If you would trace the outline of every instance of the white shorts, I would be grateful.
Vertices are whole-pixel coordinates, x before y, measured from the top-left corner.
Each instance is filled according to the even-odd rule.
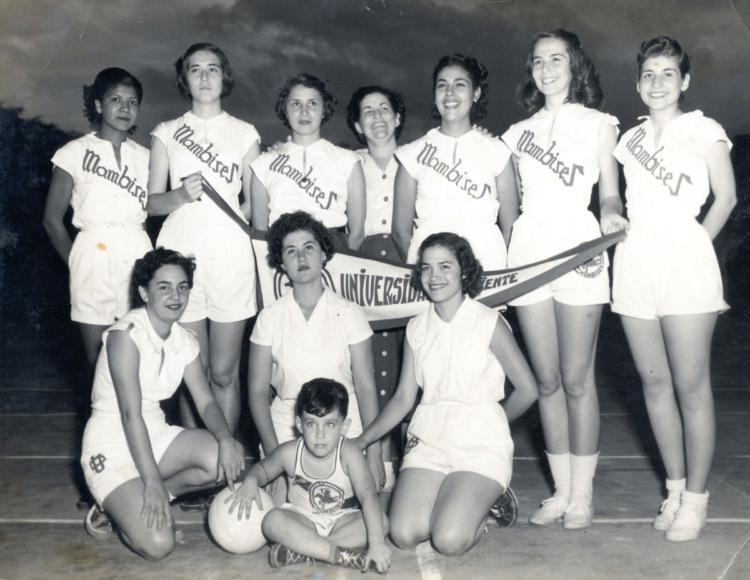
[[[257,313],[255,290],[255,263],[250,238],[233,224],[228,224],[224,231],[194,229],[179,227],[166,227],[162,229],[157,240],[157,245],[176,250],[185,255],[193,255],[197,261],[193,287],[191,291],[188,305],[180,320],[182,322],[193,322],[207,318],[217,322],[234,322],[247,319]]]
[[[508,267],[515,267],[539,261],[555,255],[585,242],[601,236],[599,226],[592,214],[587,211],[570,216],[566,215],[560,219],[565,225],[564,232],[556,232],[546,224],[550,219],[539,220],[527,214],[522,214],[514,224],[508,252]],[[525,306],[535,304],[552,298],[560,303],[576,306],[602,304],[609,303],[610,295],[607,252],[603,252],[580,266],[547,284],[529,292],[510,302],[510,306]]]
[[[132,269],[135,261],[152,249],[151,243],[144,229],[130,228],[106,228],[102,227],[80,231],[75,239],[68,261],[70,273],[71,319],[76,322],[95,325],[110,325],[130,310],[129,291]]]
[[[121,485],[140,476],[131,454],[123,428],[120,415],[115,413],[105,413],[94,411],[85,428],[82,446],[81,463],[87,486],[101,508],[109,494]],[[178,426],[167,425],[163,412],[159,412],[143,415],[155,460],[158,464],[172,443],[184,429]]]
[[[303,516],[307,519],[312,522],[318,535],[322,537],[328,537],[338,521],[352,513],[361,513],[361,510],[354,508],[341,509],[333,514],[316,514],[309,512],[290,503],[284,503],[278,508],[297,513]]]
[[[480,262],[485,272],[506,268],[506,245],[500,229],[496,224],[477,224],[473,222],[459,221],[450,224],[433,222],[426,222],[417,220],[418,224],[413,233],[408,252],[407,261],[410,265],[416,263],[420,245],[431,234],[443,232],[451,232],[461,236],[468,241],[476,257]]]
[[[272,421],[279,444],[289,441],[297,439],[300,435],[296,429],[295,418],[294,400],[286,400],[275,397],[271,405],[270,409]],[[350,426],[346,434],[346,438],[355,438],[362,434],[363,428],[355,394],[349,393],[349,406],[347,414],[347,418],[351,419]]]
[[[447,474],[462,471],[477,473],[497,482],[506,490],[511,480],[514,447],[505,413],[499,403],[471,404],[442,402],[434,405],[418,405],[409,426],[401,469],[416,468],[426,469]]]
[[[625,240],[618,245],[615,253],[613,275],[614,279],[612,310],[622,315],[650,320],[669,315],[686,315],[725,311],[729,307],[724,300],[721,275],[710,235],[703,226],[691,218],[676,224],[663,219],[655,223],[644,224],[633,222]]]

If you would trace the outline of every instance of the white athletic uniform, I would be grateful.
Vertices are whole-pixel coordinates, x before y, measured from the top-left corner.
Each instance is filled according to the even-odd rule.
[[[346,515],[360,511],[360,504],[353,490],[349,476],[345,473],[341,461],[341,448],[345,439],[341,436],[336,449],[333,469],[330,475],[320,478],[314,477],[305,472],[303,461],[305,454],[304,440],[299,438],[297,445],[294,473],[289,479],[288,502],[281,505],[281,508],[301,514],[313,523],[318,534],[323,537],[327,537],[337,522]]]
[[[289,140],[280,147],[279,151],[264,153],[254,160],[251,166],[255,176],[265,188],[269,198],[269,227],[283,214],[300,210],[305,211],[329,228],[339,228],[347,225],[347,216],[348,182],[355,164],[360,161],[356,153],[336,146],[322,138],[314,143],[305,147],[296,144]]]
[[[508,266],[513,267],[541,260],[601,236],[599,223],[589,210],[592,188],[598,181],[600,170],[598,157],[603,139],[619,123],[615,117],[579,104],[567,103],[555,114],[542,109],[527,119],[513,125],[501,136],[518,161],[523,212],[514,225],[508,251]],[[569,305],[589,305],[609,303],[608,257],[603,253],[559,278],[510,302],[514,306],[531,305],[550,298]]]
[[[167,425],[159,402],[172,396],[181,383],[185,367],[199,355],[199,345],[195,335],[178,324],[173,325],[169,336],[164,341],[156,332],[150,322],[145,308],[138,308],[131,311],[106,331],[103,336],[103,345],[97,362],[92,393],[92,414],[86,425],[82,444],[81,463],[87,484],[100,507],[111,492],[125,482],[141,476],[131,454],[124,430],[108,358],[107,341],[111,331],[126,331],[137,347],[140,359],[139,380],[142,401],[141,410],[147,429],[155,461],[159,462],[173,441],[183,431],[182,427]]]
[[[496,481],[506,489],[512,476],[513,443],[506,416],[498,401],[504,398],[505,373],[489,346],[498,320],[498,313],[466,296],[453,319],[447,323],[438,316],[433,306],[407,323],[406,338],[414,354],[415,380],[424,393],[410,423],[402,468],[422,468],[449,474],[460,470],[478,473]]]
[[[56,152],[51,163],[69,174],[73,180],[73,189],[70,203],[73,210],[73,225],[81,230],[75,239],[69,259],[72,320],[86,324],[109,325],[129,311],[129,284],[133,263],[153,248],[143,226],[146,216],[149,151],[128,138],[121,144],[119,165],[116,159],[112,143],[91,133],[68,143]]]
[[[326,378],[338,381],[345,387],[349,395],[349,407],[347,416],[352,420],[348,435],[355,437],[362,433],[362,425],[354,387],[351,364],[350,346],[360,343],[373,335],[372,331],[360,307],[325,289],[310,318],[306,320],[292,293],[287,293],[259,313],[250,340],[257,345],[270,347],[273,363],[271,384],[277,392],[271,406],[271,415],[279,444],[297,437],[294,408],[298,394],[303,384],[315,378]]]
[[[653,319],[667,315],[683,315],[722,311],[728,308],[723,296],[721,275],[710,235],[696,219],[710,192],[707,157],[712,146],[719,140],[732,147],[723,127],[697,110],[672,119],[664,129],[659,142],[655,143],[654,128],[649,118],[623,135],[615,150],[615,156],[623,165],[627,182],[626,197],[630,228],[626,239],[617,246],[614,263],[613,312],[642,319]]]
[[[169,215],[162,227],[156,244],[196,257],[196,269],[189,303],[180,321],[192,322],[206,318],[219,322],[236,322],[252,316],[257,312],[255,293],[255,268],[250,238],[207,195],[203,195],[196,201],[183,204]],[[181,117],[158,125],[151,134],[166,147],[169,161],[170,183],[172,190],[180,187],[182,179],[199,171],[237,215],[242,217],[239,200],[242,184],[242,162],[249,149],[261,139],[252,125],[223,112],[209,119],[202,119],[189,111]]]
[[[431,234],[445,231],[455,233],[467,239],[485,271],[506,268],[506,248],[502,234],[497,224],[499,203],[496,179],[502,172],[511,156],[509,150],[500,140],[482,134],[474,128],[458,138],[446,136],[437,129],[433,129],[421,138],[396,150],[396,158],[417,184],[414,230],[408,252],[407,261],[415,264],[420,243]]]

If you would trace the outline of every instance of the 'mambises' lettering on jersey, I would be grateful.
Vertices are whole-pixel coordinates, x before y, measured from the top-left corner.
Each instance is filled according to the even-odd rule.
[[[237,163],[232,163],[231,166],[226,164],[218,158],[218,153],[213,151],[214,144],[209,142],[207,146],[203,146],[192,139],[195,132],[189,125],[184,124],[177,129],[173,135],[174,140],[184,147],[213,172],[228,183],[232,183],[240,168]]]
[[[535,133],[530,130],[524,130],[519,139],[516,148],[519,153],[524,153],[552,171],[566,187],[572,187],[577,174],[585,175],[583,166],[577,164],[567,165],[558,157],[559,153],[555,151],[556,141],[552,141],[546,150],[534,141]]]
[[[432,144],[425,142],[422,149],[417,157],[417,162],[433,170],[462,191],[475,199],[480,199],[486,196],[492,195],[492,189],[490,185],[486,183],[482,184],[477,183],[467,176],[467,172],[460,170],[462,159],[460,158],[452,165],[442,161],[436,155],[437,148]]]
[[[333,201],[338,199],[338,194],[333,191],[325,191],[316,185],[317,179],[312,176],[313,168],[312,166],[304,173],[289,163],[289,154],[279,153],[270,165],[269,169],[274,172],[286,177],[291,180],[311,198],[319,206],[325,210],[329,209]]]
[[[690,176],[683,173],[676,177],[670,170],[663,165],[663,158],[657,156],[663,151],[663,145],[651,154],[641,143],[646,135],[646,131],[644,127],[639,127],[631,138],[626,144],[626,148],[640,165],[658,181],[660,181],[669,191],[671,195],[677,196],[683,183],[692,184]]]
[[[118,187],[128,192],[132,197],[136,199],[144,211],[146,209],[147,197],[147,190],[139,185],[136,178],[128,175],[129,168],[128,165],[124,164],[121,172],[116,170],[111,169],[101,164],[101,157],[95,152],[86,148],[82,161],[82,170],[102,178],[114,184]]]

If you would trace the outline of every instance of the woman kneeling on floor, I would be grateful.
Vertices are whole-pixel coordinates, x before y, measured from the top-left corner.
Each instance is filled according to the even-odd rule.
[[[134,308],[105,332],[96,368],[92,396],[92,414],[84,432],[81,460],[87,484],[96,502],[86,517],[86,529],[95,538],[107,538],[115,526],[127,546],[145,559],[156,560],[166,557],[174,549],[175,529],[168,502],[179,495],[219,485],[226,479],[231,487],[245,467],[242,445],[232,438],[225,419],[211,391],[199,359],[199,345],[195,335],[176,323],[187,305],[195,267],[194,260],[171,250],[157,248],[135,262],[131,284],[131,304]],[[184,378],[207,430],[184,428],[167,424],[158,402],[172,396]]]

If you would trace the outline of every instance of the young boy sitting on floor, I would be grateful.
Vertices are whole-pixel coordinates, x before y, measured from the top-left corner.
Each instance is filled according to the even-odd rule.
[[[334,380],[318,378],[304,384],[297,398],[295,410],[297,430],[302,434],[298,440],[284,443],[249,470],[239,490],[232,497],[231,511],[238,507],[238,517],[249,517],[251,502],[261,503],[257,490],[283,473],[288,477],[288,501],[265,516],[262,525],[263,534],[272,544],[268,562],[273,568],[300,562],[312,563],[316,560],[366,571],[372,563],[378,572],[385,573],[390,566],[391,552],[385,543],[387,520],[379,505],[374,481],[362,453],[354,443],[344,437],[350,422],[346,417],[349,396],[344,386]]]

